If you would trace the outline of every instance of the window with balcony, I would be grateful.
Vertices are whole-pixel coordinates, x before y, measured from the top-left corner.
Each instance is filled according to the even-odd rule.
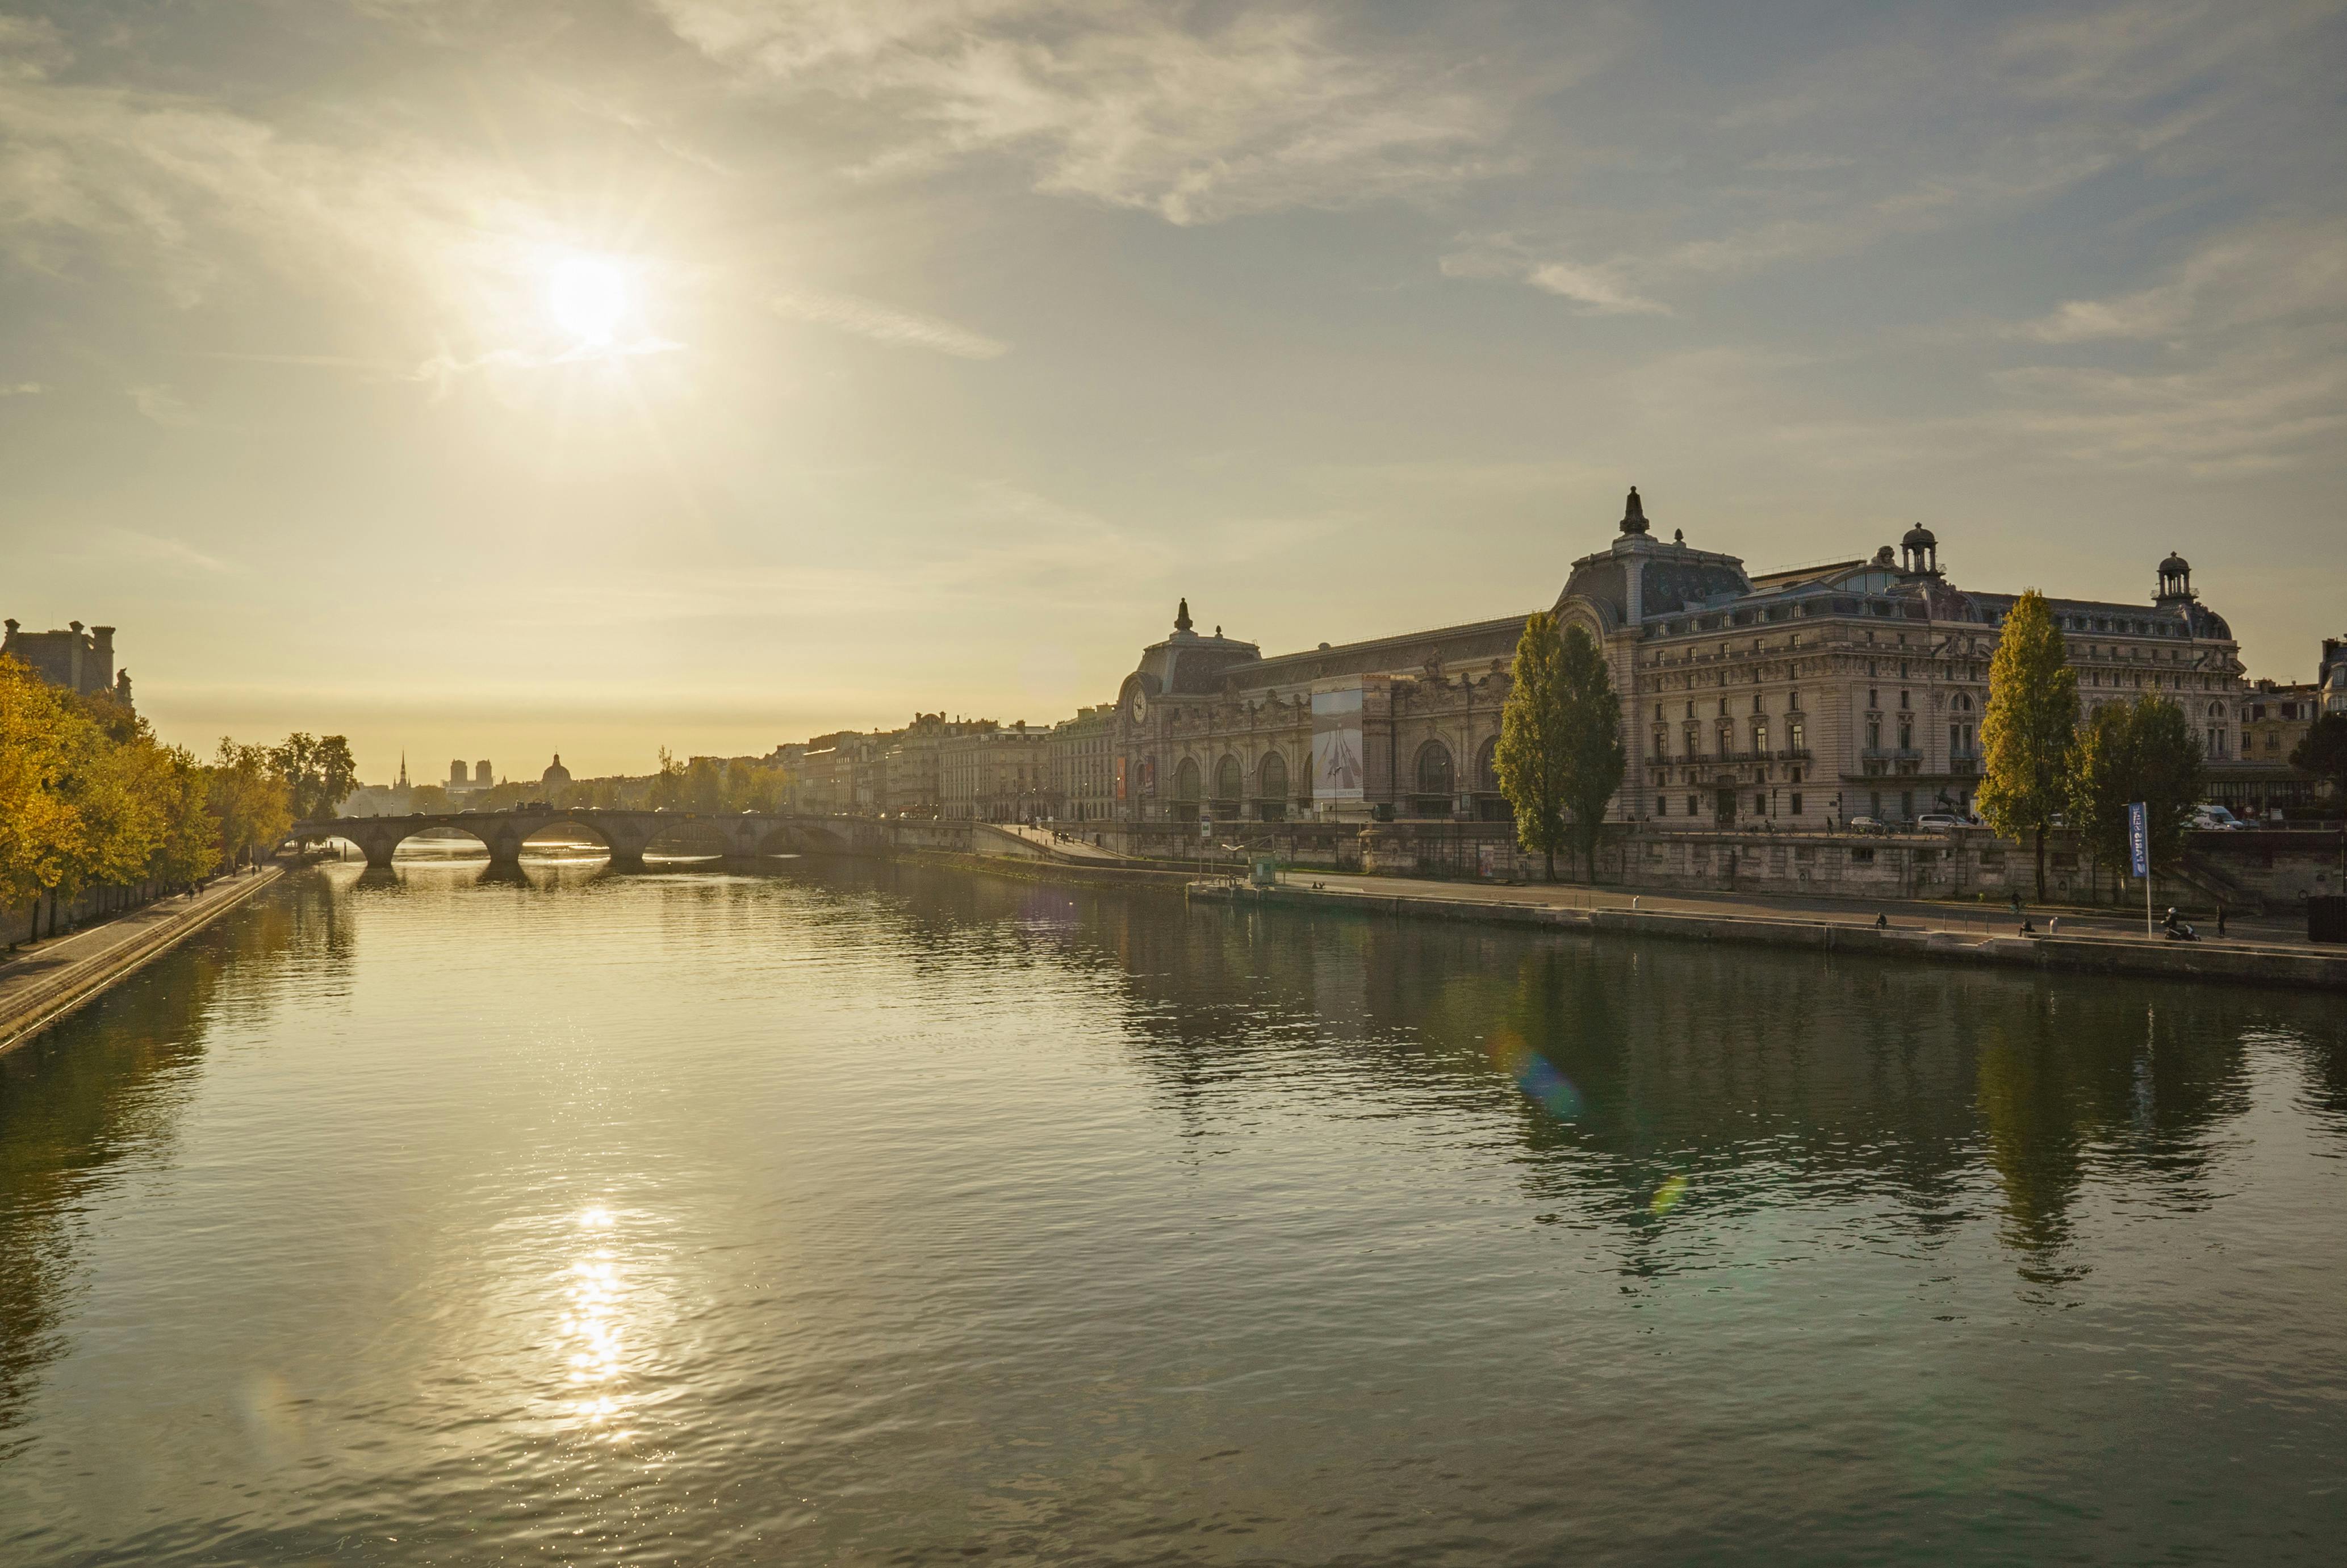
[[[1805,723],[1800,718],[1790,718],[1788,726],[1788,743],[1789,748],[1797,753],[1806,748]]]
[[[1756,719],[1752,724],[1753,748],[1756,753],[1765,753],[1769,746],[1769,727],[1765,719]]]
[[[1869,720],[1865,726],[1865,743],[1868,749],[1879,751],[1881,745],[1881,725],[1880,720]]]

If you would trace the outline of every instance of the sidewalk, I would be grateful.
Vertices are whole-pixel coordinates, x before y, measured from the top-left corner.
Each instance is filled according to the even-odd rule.
[[[2347,948],[2296,942],[2246,940],[2182,942],[2145,938],[2140,927],[2064,916],[2058,935],[2045,922],[2024,937],[2015,919],[1945,905],[1889,903],[1867,906],[1838,901],[1657,896],[1545,885],[1515,887],[1302,872],[1275,886],[1258,887],[1229,877],[1192,882],[1186,890],[1191,901],[1234,906],[1336,910],[1428,920],[1519,926],[1608,938],[1658,938],[2010,968],[2347,990]]]
[[[1071,829],[1068,838],[1060,838],[1052,831],[1020,824],[987,824],[990,828],[1018,836],[1055,855],[1072,859],[1106,864],[1126,861],[1133,857],[1075,836]]]
[[[241,875],[221,877],[194,897],[170,896],[97,925],[23,948],[0,962],[0,1053],[5,1053],[40,1028],[282,876],[282,868],[272,866]]]
[[[1286,886],[1361,896],[1528,904],[1574,909],[1630,909],[1634,897],[1641,910],[1696,915],[1772,917],[1798,916],[1815,922],[1871,927],[1881,915],[1895,928],[1968,934],[1975,938],[2015,936],[2024,917],[2042,935],[2051,934],[2050,922],[2058,917],[2061,935],[2145,938],[2143,914],[2106,908],[2082,912],[2065,907],[2029,908],[2018,918],[2002,903],[1975,905],[1919,900],[1874,900],[1768,894],[1662,892],[1569,884],[1528,883],[1517,886],[1327,872],[1294,866],[1282,874]],[[2310,948],[2302,916],[2229,917],[2227,939],[2217,939],[2212,921],[2195,922],[2204,947]]]

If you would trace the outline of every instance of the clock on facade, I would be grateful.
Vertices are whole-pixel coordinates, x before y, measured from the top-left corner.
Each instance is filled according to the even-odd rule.
[[[1137,724],[1145,721],[1148,706],[1145,691],[1136,686],[1132,697],[1130,711],[1133,722]]]

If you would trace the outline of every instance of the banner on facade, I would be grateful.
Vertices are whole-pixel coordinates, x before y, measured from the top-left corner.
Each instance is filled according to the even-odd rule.
[[[1365,798],[1362,721],[1363,692],[1358,685],[1344,689],[1315,692],[1311,695],[1313,768],[1313,798],[1317,801],[1356,801]]]
[[[2139,877],[2148,876],[2150,866],[2147,804],[2132,803],[2127,805],[2127,835],[2132,874]]]

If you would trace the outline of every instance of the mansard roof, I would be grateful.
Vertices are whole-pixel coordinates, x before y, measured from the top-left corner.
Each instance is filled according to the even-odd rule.
[[[1430,662],[1512,657],[1531,612],[1516,615],[1277,656],[1233,672],[1245,685],[1255,688],[1358,675],[1419,670]]]

